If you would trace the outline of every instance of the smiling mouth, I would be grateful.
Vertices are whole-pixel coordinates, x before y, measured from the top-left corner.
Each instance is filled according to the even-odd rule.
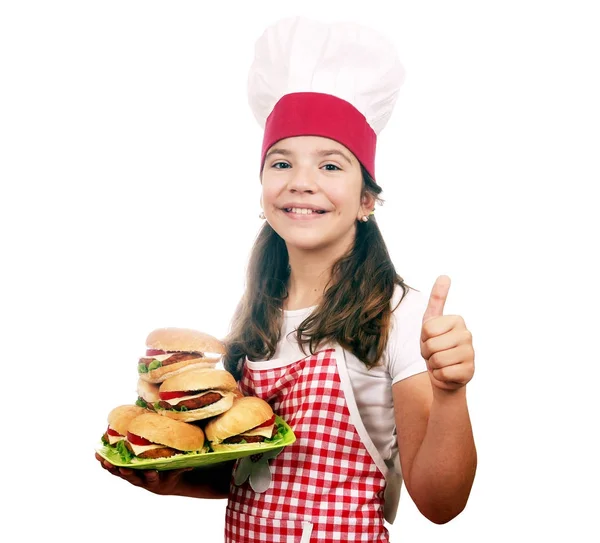
[[[283,208],[283,211],[290,214],[303,215],[317,214],[321,215],[327,213],[327,211],[323,210],[316,210],[305,208]]]

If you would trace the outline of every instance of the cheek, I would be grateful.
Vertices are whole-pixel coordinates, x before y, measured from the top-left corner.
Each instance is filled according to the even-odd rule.
[[[262,190],[262,198],[264,206],[271,205],[275,202],[277,195],[277,190],[271,185],[263,185]]]
[[[328,190],[327,195],[329,200],[334,206],[338,215],[355,214],[360,204],[359,198],[354,198],[348,194],[347,190],[340,189],[336,190]]]

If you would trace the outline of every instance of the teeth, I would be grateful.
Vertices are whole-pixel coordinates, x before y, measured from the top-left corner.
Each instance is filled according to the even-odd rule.
[[[292,207],[291,212],[299,214],[311,214],[314,212],[310,209],[304,208],[293,208]]]
[[[325,212],[321,210],[314,210],[306,208],[284,208],[285,211],[289,213],[302,214],[312,214],[314,213],[318,214],[322,214]]]

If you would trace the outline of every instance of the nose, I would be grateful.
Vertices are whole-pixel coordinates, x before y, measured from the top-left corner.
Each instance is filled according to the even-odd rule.
[[[302,192],[313,193],[317,190],[316,173],[309,167],[297,167],[293,169],[293,175],[290,177],[288,187],[291,192]]]

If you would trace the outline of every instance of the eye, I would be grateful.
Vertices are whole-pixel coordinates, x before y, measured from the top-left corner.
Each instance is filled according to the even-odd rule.
[[[328,171],[341,171],[341,168],[334,164],[327,164],[323,167]]]
[[[286,162],[278,161],[280,162],[276,162],[270,167],[274,168],[279,169],[287,169],[290,165]]]

